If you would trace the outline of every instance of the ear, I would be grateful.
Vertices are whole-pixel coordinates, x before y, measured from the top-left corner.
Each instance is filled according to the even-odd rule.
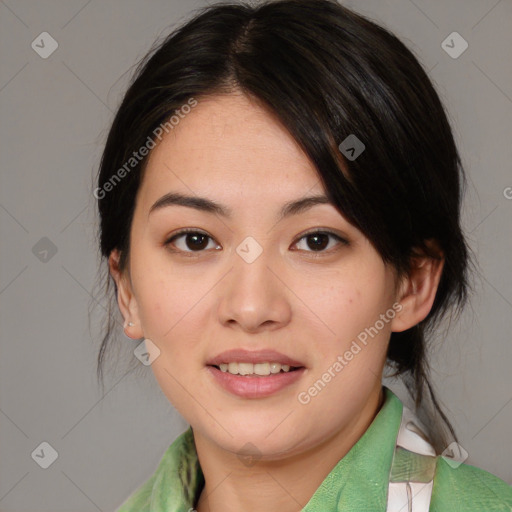
[[[427,246],[439,255],[436,257],[429,256],[420,251],[416,251],[411,259],[411,266],[409,274],[402,279],[398,286],[398,290],[396,299],[401,304],[403,309],[395,317],[391,323],[391,330],[394,332],[400,332],[413,327],[426,318],[432,307],[441,277],[444,264],[444,255],[434,240],[427,240]]]
[[[115,248],[111,253],[108,260],[110,273],[115,281],[117,289],[117,300],[119,308],[124,319],[124,332],[129,338],[136,339],[143,338],[144,336],[139,316],[137,302],[132,290],[132,284],[128,272],[120,270],[119,266],[120,252]],[[129,325],[131,323],[134,325]]]

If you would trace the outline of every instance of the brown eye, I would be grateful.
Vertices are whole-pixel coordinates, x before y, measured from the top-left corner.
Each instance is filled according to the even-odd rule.
[[[208,237],[202,234],[198,233],[199,234],[189,234],[185,235],[185,244],[189,249],[194,251],[197,250],[201,250],[205,248],[208,244]]]
[[[164,243],[167,245],[173,245],[178,251],[189,252],[201,252],[207,249],[219,249],[220,245],[216,244],[210,236],[203,232],[190,230],[182,230],[174,235]],[[209,247],[211,241],[213,243],[213,247]]]
[[[295,245],[298,246],[303,241],[305,241],[299,249],[308,252],[328,252],[337,245],[348,245],[348,241],[336,234],[328,231],[315,231],[302,236]],[[332,239],[333,239],[339,243],[330,243]]]
[[[305,237],[307,241],[307,246],[315,251],[320,250],[324,250],[328,246],[329,242],[329,236],[323,233],[315,233],[317,234],[312,234]]]

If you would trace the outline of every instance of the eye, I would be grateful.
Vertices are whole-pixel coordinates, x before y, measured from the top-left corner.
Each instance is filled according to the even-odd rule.
[[[316,230],[302,236],[294,245],[298,246],[302,243],[303,246],[298,248],[307,252],[318,252],[323,253],[328,252],[332,252],[333,244],[336,249],[336,245],[349,245],[349,242],[337,234],[329,231]],[[338,243],[331,244],[332,239],[333,240]],[[301,242],[305,240],[305,244]]]
[[[221,246],[215,242],[213,238],[208,235],[204,232],[191,228],[186,228],[177,232],[164,242],[164,246],[170,246],[170,249],[176,252],[181,252],[190,254],[203,252],[208,249],[220,250]],[[334,232],[323,230],[315,230],[304,235],[296,242],[293,245],[298,247],[298,250],[313,253],[329,253],[336,249],[336,245],[349,245],[349,242]]]
[[[168,239],[164,244],[166,246],[172,246],[176,247],[178,251],[189,253],[196,252],[202,252],[207,249],[219,249],[222,247],[214,241],[210,236],[203,232],[193,229],[183,229],[178,232]],[[209,245],[211,241],[213,247]]]

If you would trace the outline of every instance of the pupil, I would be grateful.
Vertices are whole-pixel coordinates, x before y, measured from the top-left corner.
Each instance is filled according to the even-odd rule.
[[[207,242],[205,245],[205,240],[206,242],[207,238],[205,235],[199,234],[191,234],[186,237],[187,246],[188,248],[192,250],[202,249],[207,246]],[[188,243],[192,240],[195,240],[191,243]]]
[[[320,250],[325,248],[328,244],[328,236],[325,234],[314,234],[308,236],[308,247],[311,249],[316,250]],[[311,240],[317,240],[313,244],[309,244]]]

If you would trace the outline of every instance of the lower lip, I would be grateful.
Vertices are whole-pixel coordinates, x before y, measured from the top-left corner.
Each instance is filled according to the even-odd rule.
[[[235,395],[245,398],[261,398],[270,396],[288,386],[294,383],[301,378],[305,370],[304,367],[288,372],[282,372],[265,376],[246,376],[234,375],[228,372],[223,372],[215,367],[211,366],[207,366],[207,368],[215,379],[224,389]]]

